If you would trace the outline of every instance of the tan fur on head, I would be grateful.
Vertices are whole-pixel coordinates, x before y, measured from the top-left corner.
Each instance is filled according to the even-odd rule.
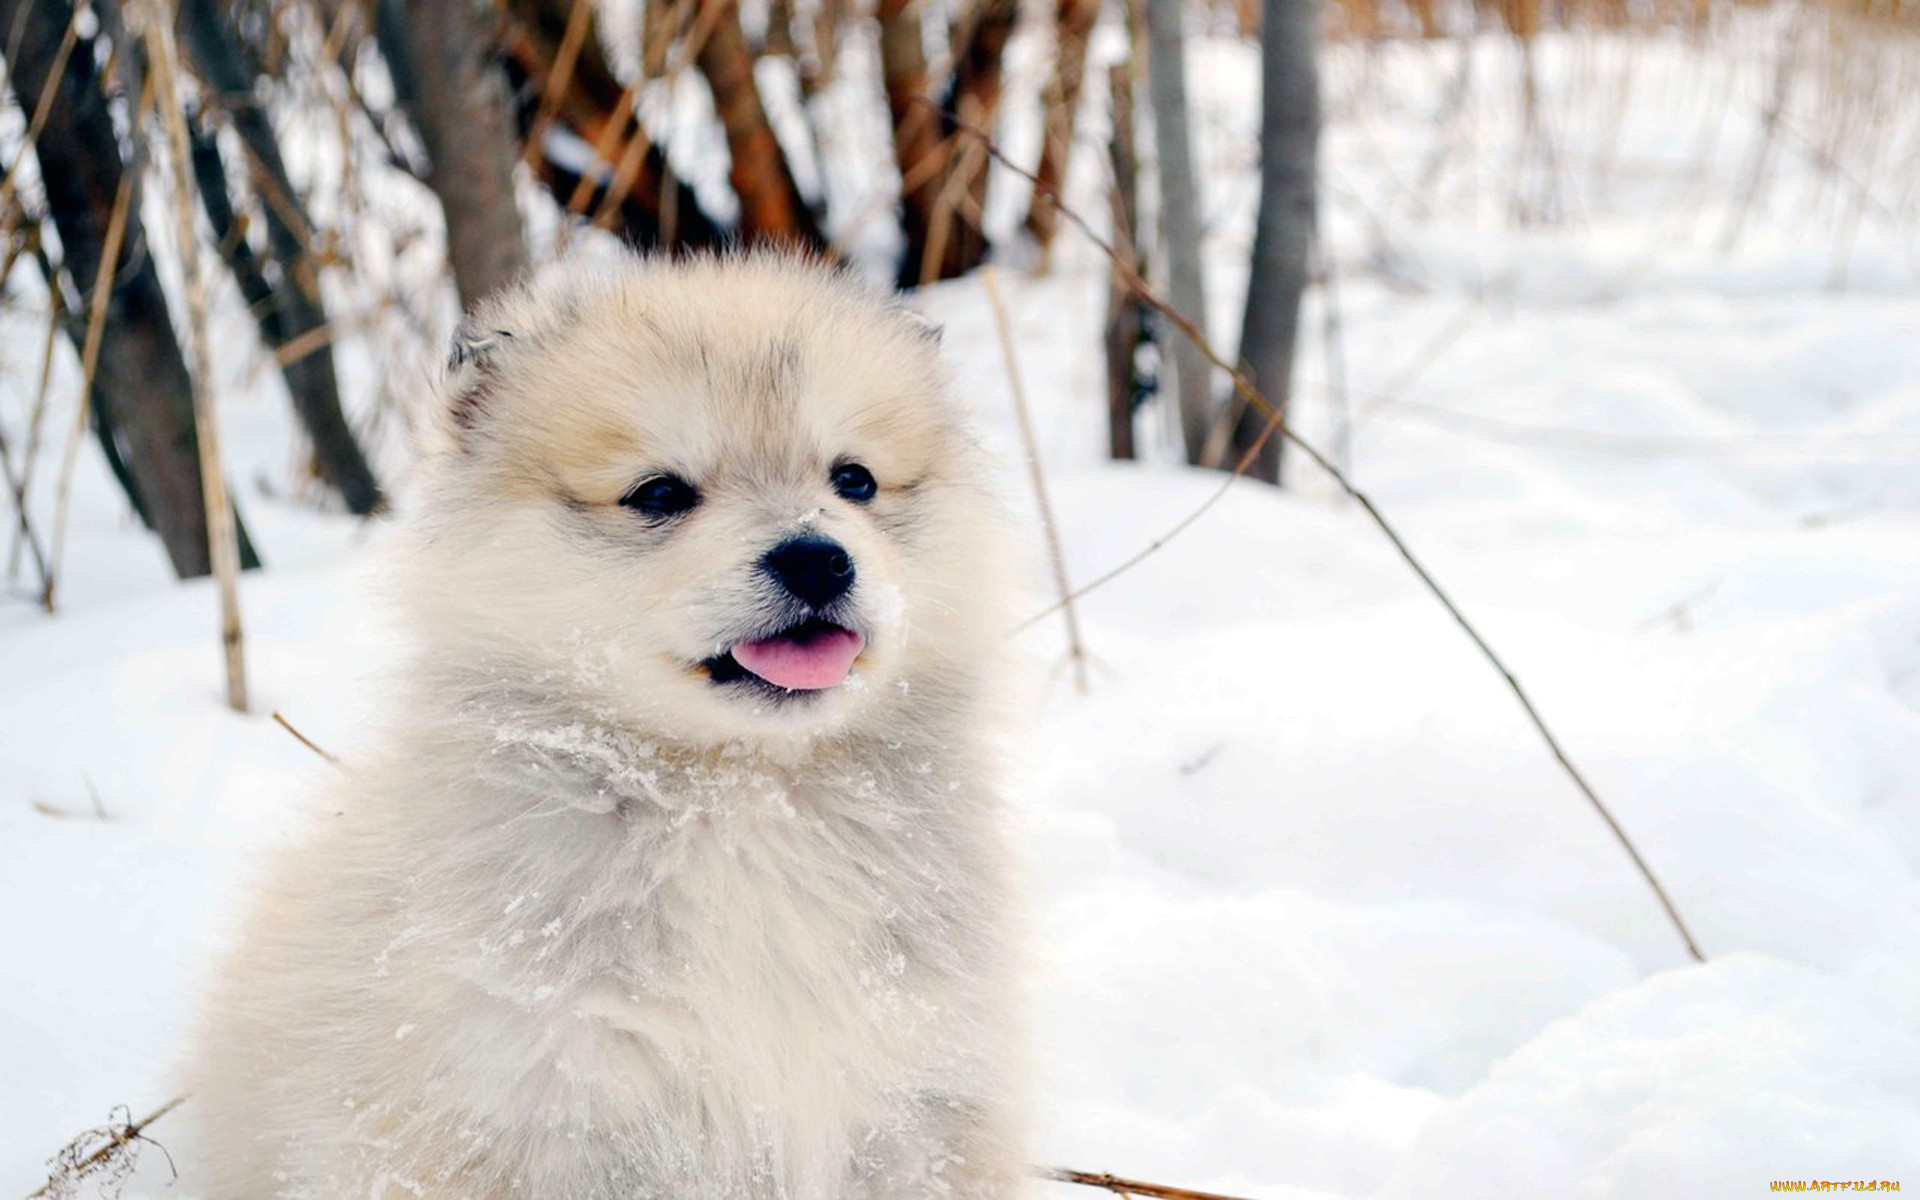
[[[195,1191],[216,1200],[389,1196],[761,1200],[1001,1198],[1025,1191],[1016,901],[995,787],[994,719],[1003,683],[1010,555],[977,449],[949,395],[935,334],[895,302],[825,268],[760,256],[561,270],[481,307],[457,338],[439,410],[446,434],[392,569],[417,644],[384,750],[353,767],[310,835],[277,865],[215,982],[190,1067],[200,1132]],[[722,676],[732,648],[793,622],[795,601],[764,564],[770,550],[797,537],[833,541],[851,564],[851,585],[824,615],[866,640],[844,683],[803,694]],[[640,483],[667,475],[697,490],[697,505],[665,519],[623,503]],[[832,481],[845,464],[864,465],[879,485],[871,499],[849,500]]]
[[[998,657],[1007,558],[992,502],[979,491],[984,467],[947,392],[937,344],[923,321],[849,277],[768,255],[677,264],[632,263],[580,277],[561,272],[486,305],[465,324],[449,375],[445,412],[458,451],[436,464],[421,539],[407,566],[417,608],[450,637],[479,639],[448,651],[518,652],[554,671],[590,674],[604,701],[636,717],[667,716],[676,735],[721,738],[850,721],[887,686],[922,675],[939,687]],[[869,642],[852,686],[765,725],[766,711],[718,697],[691,668],[754,628],[764,586],[755,564],[779,540],[811,531],[845,544],[857,568],[855,603]],[[701,504],[681,526],[653,529],[619,504],[635,483],[664,472],[697,486]],[[854,507],[834,496],[828,476],[842,461],[866,465],[881,485],[871,504]]]

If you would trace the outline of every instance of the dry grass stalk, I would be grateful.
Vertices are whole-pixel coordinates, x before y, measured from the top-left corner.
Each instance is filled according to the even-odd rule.
[[[194,409],[211,560],[219,589],[227,703],[235,712],[247,711],[247,691],[238,589],[239,555],[234,514],[227,494],[214,397],[214,371],[207,329],[207,283],[199,261],[189,161],[189,139],[180,97],[181,79],[169,8],[155,0],[144,5],[146,39],[158,102],[168,138],[178,244],[186,285],[186,312],[192,367]]]
[[[28,1196],[27,1200],[61,1200],[74,1196],[79,1182],[93,1176],[105,1175],[109,1184],[123,1182],[133,1171],[138,1144],[144,1142],[157,1145],[144,1135],[146,1130],[181,1104],[188,1097],[181,1095],[173,1098],[139,1121],[121,1120],[79,1135],[52,1160],[54,1168],[46,1184]],[[95,1140],[101,1141],[97,1147],[89,1149]]]
[[[43,606],[52,613],[61,570],[70,503],[72,476],[76,463],[78,446],[87,426],[108,306],[133,201],[135,175],[127,171],[122,177],[103,242],[102,255],[88,298],[88,322],[82,341],[80,394],[76,407],[75,423],[64,446],[57,487],[54,528],[52,535],[50,575]],[[145,111],[151,88],[136,109],[136,121]]]
[[[953,233],[953,226],[971,185],[971,179],[979,171],[983,154],[971,141],[958,146],[959,167],[948,175],[936,197],[929,219],[927,237],[918,270],[918,286],[927,287],[938,279]],[[937,164],[943,169],[953,161],[953,154],[942,154]],[[955,145],[950,140],[942,145],[951,150]],[[977,224],[981,217],[976,213],[973,217]]]
[[[271,715],[273,721],[305,747],[328,762],[336,766],[340,765],[340,759],[311,740],[290,722],[281,711],[275,710]]]
[[[1087,64],[1087,48],[1102,6],[1095,0],[1057,0],[1053,23],[1054,45],[1054,68],[1042,93],[1042,145],[1035,173],[1052,191],[1064,186]],[[1049,205],[1029,199],[1026,225],[1039,244],[1044,265],[1055,228],[1055,212]]]
[[[341,322],[336,319],[307,330],[301,334],[280,344],[270,352],[277,367],[285,368],[304,359],[337,341],[342,333]]]
[[[994,269],[989,267],[982,270],[982,280],[989,300],[1007,371],[1012,397],[1047,546],[1051,571],[1060,597],[1059,607],[1062,612],[1068,640],[1068,653],[1077,691],[1084,696],[1089,691],[1086,658],[1057,526],[1049,499],[1037,442],[1026,398],[1009,321]]]
[[[29,517],[25,485],[20,476],[15,473],[11,450],[3,433],[0,433],[0,472],[15,503],[16,546],[24,543],[33,558],[40,582],[39,598],[42,608],[46,607],[50,590],[50,578],[46,557]]]
[[[601,201],[588,221],[597,228],[611,229],[620,209],[640,179],[646,156],[654,142],[636,105],[642,86],[656,75],[643,68],[624,89],[617,110],[632,125],[617,160],[609,159],[608,135],[620,134],[621,121],[608,121],[603,137],[596,142],[596,153],[602,162],[615,161],[615,168]],[[699,4],[688,28],[668,62],[668,48],[664,43],[658,51],[668,96],[675,95],[680,78],[704,50],[725,10],[723,4],[708,0]],[[673,246],[677,233],[677,196],[672,175],[663,172],[660,181],[661,245]],[[686,18],[684,6],[664,3],[648,6],[649,18],[660,11],[671,21],[660,28],[667,31]],[[581,213],[591,195],[591,181],[584,176],[567,206],[570,213]],[[650,43],[642,51],[650,59],[654,53]]]
[[[70,16],[48,72],[48,77],[37,98],[23,138],[24,146],[31,147],[36,143],[50,115],[67,62],[78,40],[81,19],[91,8],[90,0],[79,0]],[[5,214],[5,232],[10,234],[16,209],[15,202],[19,182],[18,174],[28,156],[20,154],[0,179],[0,212]],[[10,39],[5,48],[6,59],[11,62],[18,48]]]
[[[1070,1169],[1048,1168],[1039,1172],[1040,1177],[1054,1181],[1104,1189],[1124,1197],[1152,1197],[1158,1200],[1246,1200],[1239,1197],[1121,1178],[1109,1174],[1084,1172]]]
[[[1344,471],[1352,471],[1353,408],[1350,391],[1347,386],[1336,270],[1324,238],[1316,234],[1312,248],[1320,290],[1327,389],[1335,405],[1335,428],[1330,456]]]
[[[1413,573],[1499,675],[1560,768],[1601,819],[1650,888],[1694,962],[1707,960],[1673,901],[1618,820],[1572,760],[1531,699],[1519,679],[1402,538],[1395,526],[1327,455],[1293,431],[1283,419],[1283,413],[1264,397],[1238,366],[1227,361],[1187,317],[1159,296],[1092,227],[1054,192],[1037,190],[1107,257],[1128,288],[1198,346],[1214,365],[1228,373],[1240,398],[1267,419],[1261,431],[1235,465],[1221,489],[1144,551],[1073,593],[1068,599],[1078,599],[1136,565],[1198,520],[1246,470],[1258,449],[1275,433],[1300,450],[1353,500]],[[958,132],[977,140],[996,161],[1036,185],[1033,174],[1006,158],[986,132],[949,112],[945,114]]]
[[[49,289],[49,315],[35,397],[29,416],[27,432],[18,474],[14,474],[12,460],[0,438],[0,457],[7,465],[7,481],[16,505],[15,535],[9,550],[8,578],[16,578],[22,545],[32,553],[40,579],[40,605],[51,612],[53,577],[50,564],[31,524],[28,509],[28,498],[39,447],[39,438],[48,395],[53,360],[64,310],[58,286]]]
[[[1746,181],[1737,194],[1738,198],[1721,238],[1719,250],[1724,254],[1729,253],[1738,243],[1753,205],[1762,192],[1773,160],[1781,122],[1795,81],[1804,23],[1796,18],[1782,35],[1769,96],[1762,114],[1760,142],[1754,151],[1748,167]]]
[[[638,122],[634,107],[644,77],[638,74],[626,84],[615,109],[620,119],[606,121],[594,146],[596,159],[602,163],[616,161],[615,152],[621,150],[617,161],[623,168],[626,164],[627,154],[624,147],[639,145],[639,154],[634,156],[636,166],[648,140],[644,127]],[[584,216],[594,188],[594,178],[583,172],[568,199],[565,210],[572,216]],[[625,134],[623,126],[633,123],[636,127],[631,135]],[[633,184],[630,178],[622,192],[622,199]],[[563,232],[568,228],[563,221],[561,228]],[[608,189],[609,196],[613,190],[611,185]]]
[[[540,103],[536,116],[524,141],[523,154],[530,167],[537,169],[545,154],[546,135],[557,115],[561,98],[568,88],[592,22],[593,6],[586,0],[572,0],[563,34],[550,73],[539,83]]]

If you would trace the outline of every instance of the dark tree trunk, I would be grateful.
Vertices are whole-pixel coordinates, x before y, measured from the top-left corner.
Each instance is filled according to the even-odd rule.
[[[1138,348],[1147,341],[1146,306],[1130,289],[1118,269],[1111,269],[1104,346],[1107,367],[1109,447],[1110,457],[1117,460],[1135,459],[1134,414],[1142,388],[1137,365]],[[1145,272],[1133,234],[1138,222],[1137,177],[1130,67],[1125,62],[1110,67],[1112,138],[1109,148],[1113,182],[1111,208],[1115,249],[1137,276]]]
[[[773,241],[818,249],[826,242],[793,177],[786,155],[768,122],[754,76],[754,60],[741,25],[738,0],[706,0],[721,7],[695,59],[712,90],[716,111],[726,134],[731,160],[729,179],[741,203],[740,233],[747,241]]]
[[[119,438],[112,423],[110,407],[100,402],[97,386],[90,409],[92,430],[111,474],[120,486],[138,519],[150,531],[156,528],[141,492],[139,484],[120,447]],[[74,343],[77,347],[81,340],[75,339]]]
[[[79,301],[66,328],[78,346],[82,342],[94,287],[107,252],[108,232],[124,181],[130,192],[125,231],[109,272],[109,290],[91,398],[105,437],[117,451],[138,502],[162,541],[175,572],[183,578],[210,574],[207,520],[200,473],[191,384],[140,224],[137,181],[125,174],[92,37],[80,36],[56,81],[51,73],[74,8],[65,0],[0,0],[0,26],[11,49],[11,82],[22,108],[31,113],[50,84],[57,90],[35,148],[51,214],[61,239],[64,270]],[[243,565],[258,565],[241,525]]]
[[[1265,0],[1262,25],[1262,127],[1260,147],[1261,187],[1240,355],[1251,381],[1283,415],[1288,404],[1300,303],[1309,278],[1308,256],[1316,221],[1317,152],[1320,121],[1316,51],[1319,6],[1316,0]],[[1270,418],[1237,398],[1229,459],[1235,460],[1259,439]],[[1249,475],[1278,484],[1281,476],[1281,437],[1269,436],[1248,468]]]
[[[317,473],[355,515],[369,515],[382,505],[381,488],[342,410],[331,348],[324,339],[328,321],[309,249],[311,226],[287,174],[272,125],[253,90],[261,73],[231,32],[216,0],[182,0],[177,17],[197,68],[247,149],[249,172],[267,230],[267,253],[276,281],[246,242],[231,203],[221,155],[211,130],[195,130],[193,165],[202,203],[227,262],[253,312],[265,343],[278,355],[290,342],[308,341],[280,369],[310,443]]]
[[[121,451],[118,437],[111,422],[110,403],[101,396],[97,378],[87,400],[92,430],[111,474],[119,485],[131,508],[144,527],[150,531],[156,528],[136,480]],[[76,315],[66,284],[66,275],[48,253],[36,229],[31,234],[31,251],[57,309],[59,326],[78,353],[85,344],[86,314]]]
[[[377,30],[382,51],[396,78],[396,91],[425,147],[430,162],[426,182],[439,200],[445,219],[449,261],[464,308],[520,277],[530,261],[514,194],[513,167],[517,154],[506,80],[496,56],[497,15],[489,0],[381,0]]]

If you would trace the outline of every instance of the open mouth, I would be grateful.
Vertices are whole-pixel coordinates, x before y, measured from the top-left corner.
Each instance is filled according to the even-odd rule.
[[[816,618],[796,624],[771,636],[744,641],[703,663],[713,683],[757,682],[785,692],[819,692],[843,684],[866,641],[859,632]]]

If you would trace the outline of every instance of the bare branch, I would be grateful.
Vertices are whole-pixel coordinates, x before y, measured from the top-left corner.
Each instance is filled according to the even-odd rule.
[[[184,1093],[171,1099],[141,1120],[82,1134],[55,1158],[55,1171],[43,1186],[28,1196],[27,1200],[40,1200],[68,1195],[75,1182],[98,1170],[111,1167],[117,1159],[130,1171],[131,1165],[126,1162],[127,1147],[142,1141],[151,1141],[144,1136],[147,1129],[186,1100]],[[104,1135],[105,1141],[97,1148],[74,1161],[68,1159],[83,1150],[87,1139]],[[125,1112],[124,1108],[117,1107],[116,1112]]]
[[[236,712],[246,712],[248,704],[238,586],[240,559],[234,512],[227,493],[214,396],[214,372],[207,323],[207,282],[200,266],[194,216],[189,137],[180,97],[179,47],[174,39],[169,9],[155,0],[146,7],[144,32],[169,148],[178,245],[186,287],[186,318],[192,362],[193,400],[211,561],[218,583],[227,703]]]
[[[135,175],[129,171],[122,176],[106,230],[101,257],[88,302],[88,313],[81,353],[81,385],[74,427],[65,443],[57,486],[50,569],[43,606],[51,613],[61,571],[71,491],[71,482],[80,438],[87,425],[113,286],[114,271],[125,235],[132,201]],[[136,108],[136,121],[145,108],[144,102]]]
[[[271,715],[272,720],[304,746],[331,764],[340,765],[340,759],[311,740],[292,724],[282,712],[276,709]]]
[[[983,269],[982,276],[1003,353],[1016,414],[1026,453],[1027,462],[1048,549],[1051,568],[1061,599],[1057,607],[1063,612],[1068,642],[1068,653],[1077,689],[1083,696],[1089,691],[1085,654],[1057,527],[1047,493],[1043,469],[1017,360],[1014,342],[1006,311],[993,267]]]
[[[1102,237],[1053,190],[1043,188],[1031,173],[1006,158],[986,132],[949,112],[944,114],[957,131],[980,142],[997,162],[1026,179],[1103,253],[1129,289],[1194,342],[1214,365],[1228,372],[1243,401],[1266,417],[1265,425],[1244,452],[1219,490],[1154,543],[1124,563],[1077,590],[1068,600],[1080,598],[1131,568],[1196,522],[1249,467],[1260,448],[1274,432],[1304,453],[1353,500],[1506,684],[1553,758],[1611,832],[1655,896],[1693,961],[1706,962],[1705,956],[1668,893],[1615,816],[1575,764],[1514,673],[1423,564],[1371,499],[1317,447],[1300,437],[1286,424],[1282,412],[1265,398],[1237,365],[1228,363],[1186,316],[1162,299]]]
[[[1136,1196],[1160,1198],[1160,1200],[1245,1200],[1239,1197],[1120,1178],[1109,1174],[1101,1174],[1058,1168],[1048,1168],[1038,1172],[1041,1178],[1059,1182],[1068,1183],[1103,1189],[1125,1197]]]

